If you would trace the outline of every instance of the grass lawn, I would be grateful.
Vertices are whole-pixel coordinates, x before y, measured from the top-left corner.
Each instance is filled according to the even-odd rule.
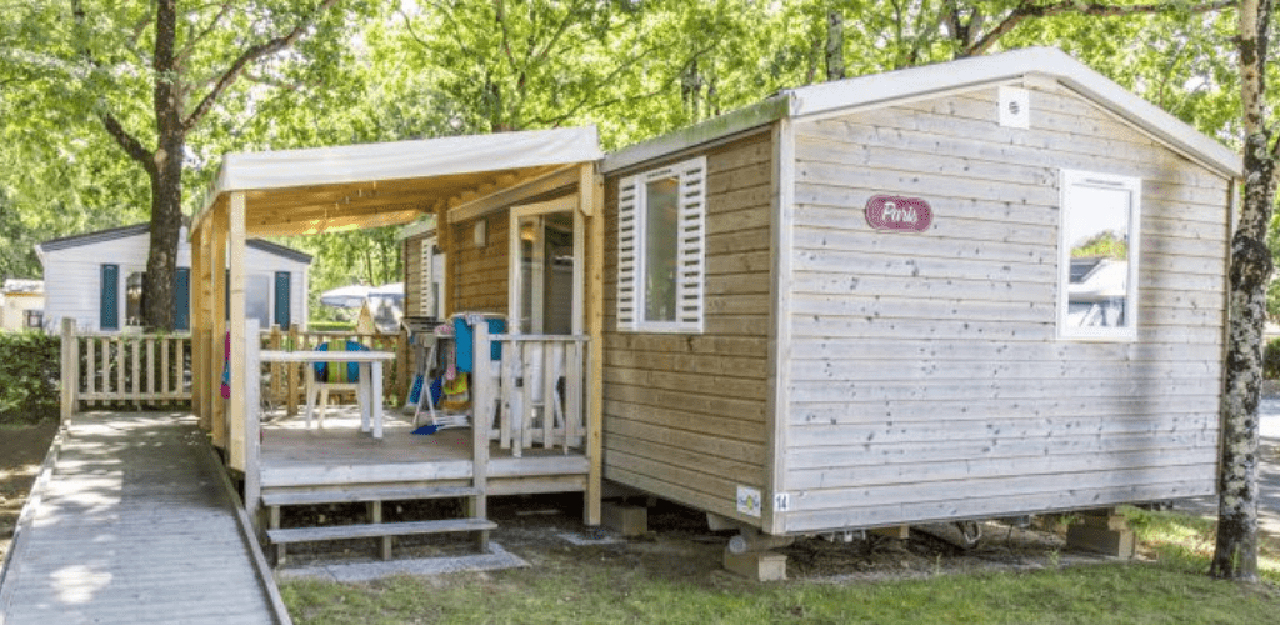
[[[1277,541],[1268,539],[1261,561],[1268,584],[1253,587],[1209,580],[1204,574],[1212,547],[1212,522],[1183,515],[1134,511],[1129,512],[1151,562],[1094,564],[1026,572],[988,572],[940,575],[894,581],[797,581],[768,584],[749,583],[710,566],[697,570],[669,558],[642,558],[624,548],[563,548],[525,555],[535,565],[526,569],[425,578],[400,577],[369,584],[339,584],[296,580],[281,587],[296,624],[491,623],[684,623],[695,624],[814,623],[937,624],[982,623],[1034,624],[1047,623],[1164,623],[1184,625],[1280,622],[1280,562],[1276,561]],[[714,546],[703,555],[677,556],[704,560],[719,549]]]

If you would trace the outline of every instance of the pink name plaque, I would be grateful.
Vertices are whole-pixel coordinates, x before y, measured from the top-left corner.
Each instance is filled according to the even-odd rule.
[[[932,210],[924,199],[895,196],[876,195],[868,199],[865,208],[865,219],[871,227],[878,230],[923,231],[928,230],[932,220]]]

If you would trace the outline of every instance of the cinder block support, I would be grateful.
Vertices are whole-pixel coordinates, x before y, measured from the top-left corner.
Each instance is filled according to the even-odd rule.
[[[1082,521],[1071,526],[1067,532],[1066,542],[1069,548],[1095,552],[1123,559],[1131,559],[1136,553],[1136,538],[1134,533],[1128,526],[1126,517],[1112,510],[1090,511],[1082,515]]]
[[[758,581],[781,581],[786,580],[786,556],[782,554],[768,551],[750,551],[742,553],[734,553],[726,547],[724,558],[724,566],[728,571],[741,576]]]
[[[615,502],[603,502],[602,507],[602,524],[608,529],[626,537],[644,536],[647,532],[647,508],[641,506],[627,505]]]

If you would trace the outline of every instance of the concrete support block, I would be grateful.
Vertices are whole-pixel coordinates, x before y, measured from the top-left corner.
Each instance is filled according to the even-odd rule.
[[[1080,523],[1073,525],[1068,529],[1066,540],[1068,548],[1091,551],[1123,559],[1131,559],[1136,553],[1136,538],[1134,532],[1128,528],[1127,521],[1123,515],[1109,514],[1099,515],[1084,515]]]
[[[782,581],[786,579],[786,555],[765,551],[754,551],[738,554],[733,553],[726,547],[724,559],[724,567],[732,573],[758,581]]]
[[[641,536],[647,534],[647,509],[642,506],[634,506],[611,502],[603,502],[601,512],[601,521],[605,527],[625,537]]]
[[[867,530],[868,534],[888,537],[900,540],[906,540],[910,538],[910,525],[893,526],[874,528]]]

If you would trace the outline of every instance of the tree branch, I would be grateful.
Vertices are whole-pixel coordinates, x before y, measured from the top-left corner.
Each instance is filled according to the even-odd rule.
[[[186,44],[175,56],[175,65],[179,67],[183,67],[194,51],[197,44],[211,33],[229,12],[232,7],[232,2],[228,1],[222,4],[217,14],[202,31],[192,37]]]
[[[983,54],[1002,37],[1027,18],[1036,18],[1067,14],[1075,14],[1102,17],[1179,12],[1198,13],[1220,10],[1237,6],[1237,0],[1220,0],[1192,5],[1187,5],[1177,2],[1170,2],[1120,6],[1093,2],[1082,2],[1075,0],[1066,0],[1043,5],[1033,4],[1031,0],[1025,0],[989,32],[985,34],[977,41],[963,50],[959,56],[974,56]]]
[[[317,16],[332,7],[339,0],[325,0],[308,14],[287,34],[247,48],[231,65],[200,102],[182,122],[184,132],[190,130],[211,108],[221,94],[232,85],[248,64],[260,58],[288,48],[293,45],[314,22]]]
[[[142,165],[151,175],[155,175],[157,166],[152,152],[148,150],[120,124],[118,120],[108,112],[96,110],[96,114],[101,121],[108,133],[125,152],[128,156]]]

